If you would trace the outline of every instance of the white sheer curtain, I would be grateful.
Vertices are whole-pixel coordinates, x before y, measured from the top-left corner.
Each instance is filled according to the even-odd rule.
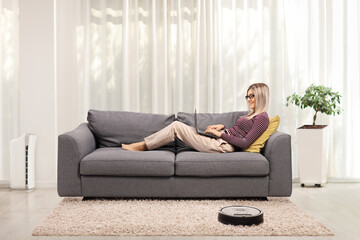
[[[293,91],[302,92],[312,83],[321,84],[332,88],[341,93],[343,113],[339,116],[333,117],[323,116],[318,123],[329,124],[331,134],[330,153],[329,177],[346,179],[351,180],[360,178],[360,163],[356,149],[360,142],[358,136],[360,132],[358,121],[360,114],[358,108],[360,101],[360,2],[354,0],[340,1],[336,0],[316,1],[296,1],[283,1],[284,14],[283,19],[284,24],[281,28],[283,32],[283,70],[283,79],[288,82],[282,87],[276,88],[285,92],[282,96],[282,100]],[[309,110],[300,110],[293,108],[285,109],[286,114],[282,118],[286,128],[296,140],[295,128],[305,123],[310,123],[313,112]],[[277,111],[282,111],[280,106]]]
[[[196,106],[199,111],[222,112],[246,107],[244,98],[246,89],[251,82],[260,81],[269,82],[269,75],[263,70],[265,65],[269,66],[269,39],[270,23],[269,14],[270,6],[268,1],[219,1],[150,1],[146,0],[130,1],[93,1],[85,0],[76,6],[78,10],[73,20],[76,24],[77,58],[81,74],[78,77],[82,83],[84,109],[90,108],[141,111],[160,113],[184,111],[193,111]],[[59,18],[69,17],[67,10],[62,14],[58,12]],[[246,32],[247,38],[243,37]],[[248,26],[258,26],[253,28]]]
[[[18,136],[19,121],[18,120],[18,90],[17,86],[18,80],[18,42],[19,38],[18,17],[18,1],[12,0],[0,0],[0,184],[8,184],[10,176],[9,175],[9,143],[11,139]]]
[[[360,162],[356,158],[357,136],[360,132],[356,119],[360,117],[357,108],[359,104],[359,53],[360,4],[355,0],[342,1],[338,0],[280,0],[276,1],[258,0],[228,0],[216,1],[194,0],[100,0],[96,1],[88,0],[76,1],[64,0],[57,2],[58,68],[58,128],[60,132],[71,129],[86,118],[88,108],[164,113],[191,112],[196,108],[201,112],[222,112],[247,109],[244,97],[247,87],[253,82],[264,82],[269,85],[271,93],[270,116],[281,115],[280,130],[291,134],[293,143],[293,175],[297,178],[296,139],[296,128],[311,121],[312,111],[284,107],[286,97],[296,91],[301,93],[312,83],[330,86],[344,96],[342,104],[344,111],[340,117],[320,116],[319,123],[329,124],[331,129],[330,178],[360,178]]]

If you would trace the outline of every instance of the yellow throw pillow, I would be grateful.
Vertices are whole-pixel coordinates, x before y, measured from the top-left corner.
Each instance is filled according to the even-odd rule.
[[[269,119],[269,125],[268,127],[256,141],[251,144],[249,148],[248,148],[243,151],[259,153],[262,148],[264,147],[265,143],[270,136],[276,131],[279,125],[280,121],[280,117],[278,115],[274,117]]]

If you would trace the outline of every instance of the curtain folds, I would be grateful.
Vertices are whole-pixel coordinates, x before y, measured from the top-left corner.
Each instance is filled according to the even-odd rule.
[[[255,82],[263,82],[269,85],[271,96],[269,116],[281,115],[280,130],[291,134],[293,143],[293,176],[297,178],[296,139],[296,128],[311,121],[313,112],[309,109],[300,110],[292,106],[285,107],[285,98],[295,92],[302,93],[312,83],[328,86],[341,93],[343,113],[338,117],[320,115],[318,124],[329,124],[331,131],[330,178],[360,178],[360,162],[356,158],[356,149],[360,128],[356,121],[360,114],[356,107],[360,104],[359,70],[360,62],[360,3],[355,0],[280,0],[274,1],[254,0],[122,0],[83,0],[79,1],[63,0],[57,2],[58,86],[58,128],[60,132],[68,131],[85,119],[88,108],[159,113],[176,113],[180,111],[193,112],[195,107],[200,112],[223,112],[247,109],[244,97],[248,86]]]
[[[185,111],[193,111],[195,106],[199,111],[221,112],[247,107],[243,98],[247,86],[253,81],[264,81],[269,83],[269,77],[263,70],[265,64],[269,65],[269,46],[263,42],[269,39],[264,33],[270,31],[271,24],[268,20],[269,3],[260,1],[256,2],[250,1],[179,1],[175,0],[149,1],[145,0],[131,1],[94,1],[86,0],[81,2],[78,15],[77,38],[82,41],[78,48],[78,55],[86,57],[81,62],[85,76],[83,84],[87,92],[84,100],[85,108],[116,109],[162,113]],[[245,32],[247,37],[242,37]]]
[[[18,56],[19,42],[18,23],[19,25],[18,16],[18,1],[8,0],[0,0],[0,184],[8,184],[10,176],[9,175],[10,167],[9,156],[10,140],[18,136],[19,126],[19,121],[18,117],[19,113],[18,98]]]

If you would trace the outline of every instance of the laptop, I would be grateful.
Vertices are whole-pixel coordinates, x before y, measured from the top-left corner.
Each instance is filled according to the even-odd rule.
[[[219,139],[219,137],[211,133],[205,133],[205,130],[201,130],[198,128],[197,121],[197,113],[195,108],[194,118],[195,126],[195,128],[198,134],[209,137],[217,139]]]

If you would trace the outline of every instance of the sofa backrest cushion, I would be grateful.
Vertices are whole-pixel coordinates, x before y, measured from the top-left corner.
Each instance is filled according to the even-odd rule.
[[[162,114],[141,113],[122,111],[109,111],[89,110],[87,119],[89,124],[89,127],[96,139],[98,147],[120,147],[124,143],[126,144],[141,141],[146,137],[160,130],[175,121],[175,115],[173,114],[166,115]]]
[[[215,124],[221,124],[225,125],[226,128],[230,128],[235,125],[238,118],[242,116],[247,115],[248,111],[233,111],[235,112],[217,113],[197,113],[197,117],[198,127],[200,129],[205,130],[207,126]],[[194,119],[194,113],[190,113],[180,112],[177,115],[177,120],[186,124],[190,126],[195,126]],[[182,151],[188,151],[192,150],[191,148],[179,140],[177,138],[176,143],[177,147],[177,151],[178,153]]]
[[[230,128],[235,125],[238,118],[247,114],[249,112],[245,111],[233,111],[235,112],[217,113],[197,113],[197,120],[199,129],[206,129],[207,126],[215,124],[224,124],[226,128]],[[190,113],[180,112],[177,115],[177,120],[191,126],[194,126],[194,113]]]

